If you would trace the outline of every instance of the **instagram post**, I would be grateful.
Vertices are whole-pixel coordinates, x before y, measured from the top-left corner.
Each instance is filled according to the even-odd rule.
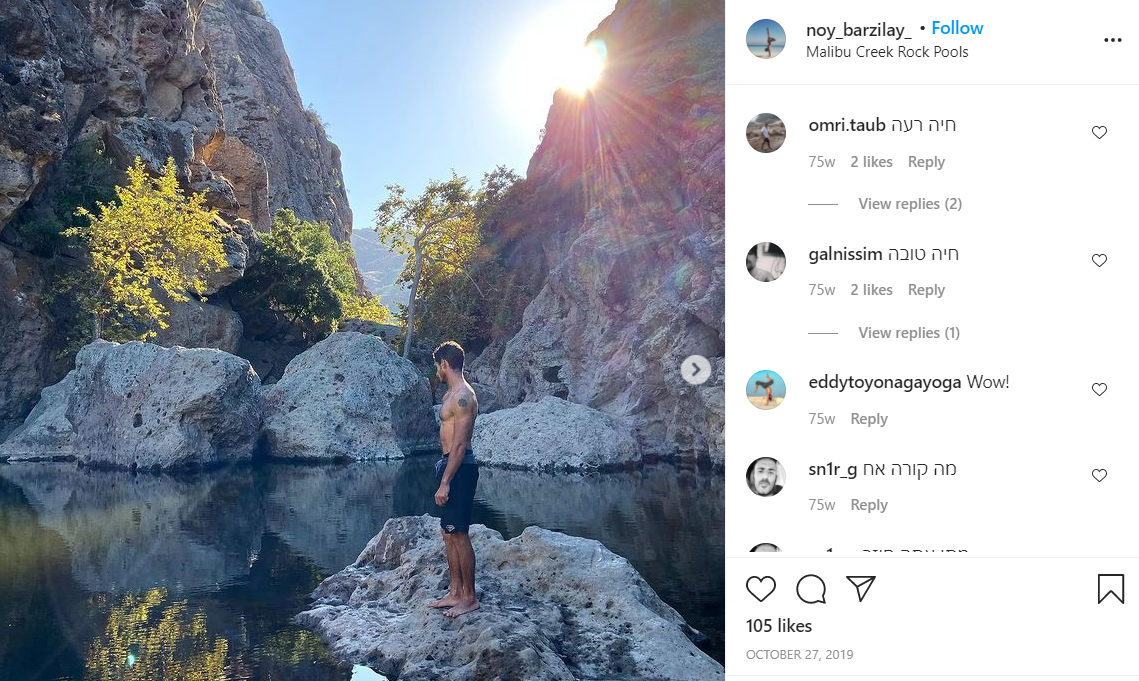
[[[916,4],[890,0],[766,4],[734,0],[337,0],[8,0],[0,5],[0,681],[741,681],[760,678],[1137,679],[1139,544],[1133,500],[1138,326],[1131,302],[1139,239],[1133,223],[1139,64],[1132,53],[1139,6],[1121,2]]]
[[[0,8],[0,479],[0,679],[723,679],[724,675],[724,4],[713,0],[551,0],[547,2],[306,3],[289,0],[159,0],[98,2],[12,1]]]

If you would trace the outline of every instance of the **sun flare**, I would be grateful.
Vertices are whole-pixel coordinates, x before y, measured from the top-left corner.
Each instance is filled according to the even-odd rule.
[[[604,40],[593,40],[583,44],[599,23],[613,8],[613,0],[547,0],[542,9],[521,23],[513,41],[503,46],[500,97],[502,105],[523,130],[537,132],[543,125],[554,94],[559,91],[579,98],[596,87],[604,75],[608,55]]]
[[[594,41],[584,47],[576,54],[567,55],[564,65],[561,80],[561,88],[579,96],[583,95],[594,87],[604,70],[605,62],[604,45],[599,41]]]

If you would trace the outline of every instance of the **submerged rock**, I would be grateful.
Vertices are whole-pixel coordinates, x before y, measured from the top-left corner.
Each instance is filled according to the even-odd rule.
[[[44,396],[23,427],[3,447],[12,460],[40,460],[54,458],[70,451],[80,463],[116,468],[161,469],[205,468],[252,457],[260,422],[260,381],[247,361],[217,350],[173,348],[138,342],[121,344],[99,341],[84,347],[77,356],[75,370],[61,383],[44,390]],[[70,437],[64,430],[70,424]]]
[[[627,468],[641,463],[641,454],[635,438],[611,417],[599,411],[547,395],[537,402],[527,403],[481,416],[477,419],[472,444],[479,462],[492,467],[530,469],[575,470]]]
[[[451,621],[425,604],[446,592],[448,579],[437,519],[426,516],[390,519],[353,565],[324,581],[315,592],[316,607],[299,615],[297,620],[323,637],[335,656],[408,681],[486,679],[566,680],[583,679],[638,679],[698,681],[723,678],[723,668],[693,645],[691,638],[697,635],[672,608],[663,602],[625,559],[611,552],[599,542],[532,527],[508,542],[497,532],[475,524],[470,531],[475,551],[480,609]]]
[[[412,450],[433,443],[436,434],[430,392],[427,381],[410,362],[400,357],[379,337],[352,332],[337,332],[291,360],[279,381],[266,391],[264,429],[270,457],[293,459],[385,459],[402,458]]]

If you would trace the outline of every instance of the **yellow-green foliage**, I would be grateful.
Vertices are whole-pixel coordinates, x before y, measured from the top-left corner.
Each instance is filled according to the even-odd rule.
[[[147,173],[141,159],[136,158],[127,175],[127,185],[115,188],[117,203],[98,203],[97,214],[80,206],[76,214],[87,221],[87,225],[68,229],[63,235],[80,237],[89,248],[91,282],[78,296],[78,303],[94,317],[94,334],[98,336],[105,319],[133,318],[147,327],[140,337],[145,340],[155,335],[153,327],[166,328],[167,309],[156,297],[156,289],[161,289],[174,301],[185,302],[189,291],[201,296],[206,286],[206,276],[226,266],[222,236],[216,224],[217,212],[206,207],[204,193],[185,194],[178,183],[174,159],[168,159],[161,175],[155,179]]]
[[[167,590],[156,587],[141,594],[126,594],[121,597],[107,594],[95,597],[92,610],[107,613],[107,621],[102,636],[98,636],[88,645],[84,678],[90,681],[149,681],[155,679],[170,681],[223,681],[232,677],[227,673],[228,643],[226,639],[209,632],[205,613],[201,609],[191,610],[186,600],[168,601]]]
[[[485,246],[481,229],[503,200],[522,179],[503,165],[485,174],[479,188],[472,187],[467,178],[453,173],[449,180],[431,182],[419,197],[409,199],[401,185],[389,185],[389,196],[376,211],[376,227],[382,243],[392,250],[407,256],[404,269],[397,281],[411,283],[411,300],[405,312],[406,326],[430,345],[449,338],[471,339],[492,323],[510,285],[494,256]]]
[[[359,295],[354,292],[342,297],[343,319],[359,319],[384,324],[392,323],[393,319],[390,310],[380,302],[378,298]]]

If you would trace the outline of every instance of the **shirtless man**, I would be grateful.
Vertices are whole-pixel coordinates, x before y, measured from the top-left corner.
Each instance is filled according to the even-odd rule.
[[[444,615],[453,619],[480,607],[475,590],[475,558],[469,535],[475,490],[479,477],[479,470],[471,446],[474,423],[478,413],[478,403],[473,389],[465,379],[463,372],[465,352],[456,341],[447,341],[434,350],[433,355],[438,379],[448,386],[441,408],[440,439],[443,455],[436,465],[436,480],[439,486],[434,498],[437,505],[441,507],[441,525],[450,577],[450,590],[446,596],[427,605],[434,608],[448,608]]]

